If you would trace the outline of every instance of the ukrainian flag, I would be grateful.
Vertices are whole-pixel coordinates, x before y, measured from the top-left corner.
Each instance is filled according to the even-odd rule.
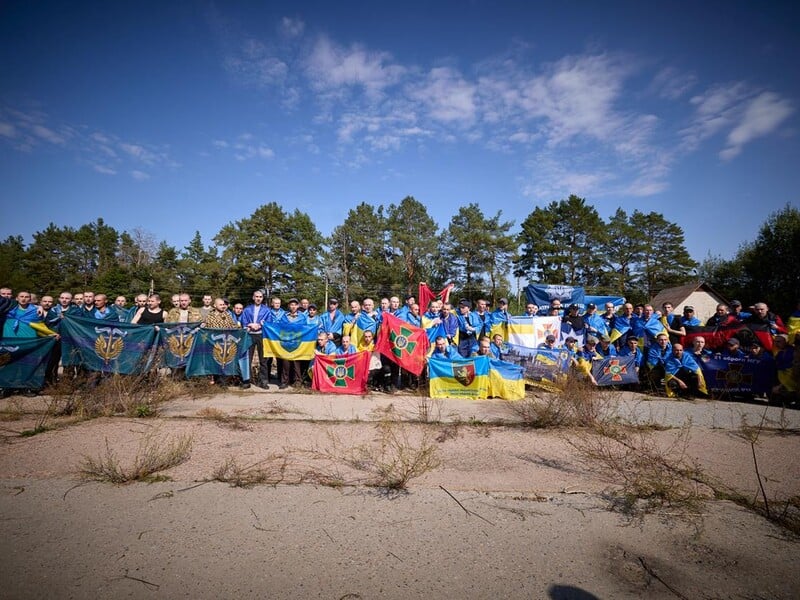
[[[364,332],[370,330],[376,338],[377,336],[378,321],[366,313],[360,312],[356,320],[344,324],[343,331],[351,336],[351,343],[356,346],[360,343]]]
[[[489,396],[502,398],[508,400],[522,400],[525,396],[525,387],[522,367],[502,360],[490,359],[489,382]]]
[[[669,383],[675,377],[681,368],[685,368],[697,375],[698,381],[698,390],[704,394],[708,394],[707,386],[705,380],[702,370],[693,357],[686,353],[684,353],[680,361],[674,356],[665,362],[665,376],[664,383],[667,397],[672,397],[676,396]]]
[[[435,339],[440,336],[446,338],[446,332],[443,324],[441,323],[436,325],[426,328],[426,334],[428,338],[430,345],[427,354],[429,357],[432,354],[435,348]]]
[[[262,328],[264,356],[290,360],[309,360],[313,358],[318,328],[317,325],[301,321],[295,322],[284,321],[279,323],[263,323]]]
[[[613,344],[616,340],[625,336],[632,330],[632,326],[628,317],[619,316],[614,319],[614,324],[609,336]]]
[[[431,358],[429,362],[430,394],[431,398],[450,398],[483,399],[488,398],[489,386],[489,356],[478,356],[467,359],[456,359],[450,360],[435,358]]]

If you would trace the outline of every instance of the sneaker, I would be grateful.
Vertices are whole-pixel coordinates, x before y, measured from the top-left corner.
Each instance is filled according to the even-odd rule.
[[[288,385],[283,383],[279,385],[279,389],[282,390],[287,389],[288,387]]]
[[[260,382],[257,386],[265,390],[269,389],[269,384],[265,382]]]
[[[242,382],[239,387],[243,390],[246,390],[251,388],[251,386],[250,382]]]

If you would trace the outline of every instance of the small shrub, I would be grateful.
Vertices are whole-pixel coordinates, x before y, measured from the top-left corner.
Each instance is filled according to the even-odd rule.
[[[562,389],[551,392],[529,392],[523,400],[506,401],[506,406],[524,425],[536,428],[561,427],[592,427],[607,420],[609,412],[608,408],[613,398],[613,392],[601,389],[584,380],[569,377],[564,383]]]
[[[340,458],[344,463],[360,471],[367,473],[366,485],[393,491],[406,490],[409,481],[422,475],[440,465],[439,450],[426,429],[419,440],[412,440],[409,426],[396,421],[383,421],[378,424],[378,435],[373,442],[357,446],[341,453]]]
[[[605,425],[582,433],[576,439],[567,439],[577,450],[587,467],[599,471],[607,479],[620,487],[611,492],[614,507],[627,514],[645,513],[667,506],[684,510],[688,513],[697,513],[704,501],[711,496],[711,489],[697,463],[689,457],[686,450],[689,439],[691,424],[687,423],[681,429],[674,442],[666,446],[659,445],[648,432],[614,425]]]
[[[283,454],[271,454],[266,459],[245,467],[239,465],[235,458],[228,458],[214,473],[211,479],[226,483],[234,487],[249,487],[260,484],[276,485],[280,483],[302,483],[302,478],[296,477],[287,480],[287,471],[289,464],[288,456]]]
[[[142,440],[132,465],[128,467],[122,465],[106,439],[104,454],[96,458],[85,456],[78,473],[84,478],[90,480],[120,484],[136,481],[153,481],[153,475],[183,463],[190,458],[194,438],[190,435],[180,436],[176,439],[158,440],[154,434],[150,434]]]

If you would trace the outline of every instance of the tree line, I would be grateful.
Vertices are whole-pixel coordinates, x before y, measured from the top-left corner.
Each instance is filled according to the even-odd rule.
[[[647,301],[662,289],[703,277],[724,293],[761,300],[760,291],[779,287],[797,292],[797,267],[791,277],[785,275],[786,265],[798,265],[800,215],[791,207],[769,218],[756,241],[745,245],[732,260],[709,257],[700,265],[686,251],[683,229],[656,212],[618,210],[605,222],[585,199],[573,196],[536,208],[521,222],[519,232],[512,233],[515,222],[502,219],[502,211],[487,215],[475,202],[461,207],[443,229],[430,217],[424,205],[411,196],[387,207],[362,203],[349,211],[344,221],[325,238],[308,214],[296,209],[291,213],[275,202],[260,206],[249,216],[225,225],[207,244],[197,231],[186,247],[178,248],[141,229],[119,232],[101,219],[77,228],[50,224],[26,246],[21,235],[10,236],[0,244],[0,285],[46,293],[90,288],[107,293],[130,295],[153,289],[163,294],[185,291],[195,296],[208,293],[245,301],[257,287],[271,294],[296,295],[321,300],[326,292],[345,300],[372,295],[414,293],[420,280],[436,288],[454,281],[456,294],[474,298],[482,295],[494,301],[501,296],[511,296],[513,277],[535,282],[583,286],[593,294],[622,294],[634,301]]]

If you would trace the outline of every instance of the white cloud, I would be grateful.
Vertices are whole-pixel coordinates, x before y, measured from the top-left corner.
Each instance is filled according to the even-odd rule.
[[[550,201],[561,198],[565,198],[570,194],[574,194],[584,197],[596,197],[600,195],[599,191],[612,179],[612,175],[606,171],[600,170],[593,172],[574,169],[558,160],[553,158],[544,158],[539,156],[528,165],[531,170],[527,180],[522,183],[522,194],[527,197],[531,197],[540,201]]]
[[[742,150],[743,146],[756,138],[765,136],[772,132],[791,115],[794,109],[789,101],[771,92],[764,92],[749,102],[739,123],[728,135],[726,148],[719,155],[724,160],[728,160],[738,155]]]
[[[621,94],[625,77],[630,73],[630,69],[623,65],[622,60],[603,54],[601,55],[569,56],[557,61],[548,69],[548,73],[528,81],[520,92],[519,102],[530,118],[545,118],[544,128],[550,145],[557,145],[579,136],[589,136],[601,141],[608,141],[624,122],[615,105]]]
[[[117,171],[112,168],[102,165],[95,164],[93,167],[94,170],[99,173],[109,175],[116,175]]]
[[[449,67],[438,67],[432,69],[423,83],[413,88],[410,94],[413,99],[423,104],[433,119],[447,123],[455,121],[469,123],[473,122],[477,116],[476,93],[476,86],[468,81],[456,70]]]
[[[150,179],[150,175],[142,171],[138,170],[131,170],[130,173],[131,177],[138,181],[145,181]]]
[[[673,67],[665,67],[658,72],[654,77],[651,83],[648,91],[661,97],[670,100],[676,100],[684,96],[693,87],[697,84],[697,77],[692,73],[684,73]]]
[[[64,145],[67,139],[62,135],[57,133],[51,129],[39,124],[31,126],[31,132],[39,138],[50,143],[58,145]]]
[[[33,152],[43,147],[43,144],[52,144],[47,150],[69,152],[81,164],[100,173],[112,175],[129,168],[134,169],[139,165],[176,167],[180,166],[170,158],[165,150],[149,144],[130,143],[109,132],[93,130],[84,125],[74,126],[68,123],[58,123],[43,111],[24,111],[0,106],[0,135],[8,138],[17,150],[25,152]]]
[[[743,82],[734,82],[732,83],[715,85],[704,93],[692,97],[690,102],[695,108],[695,114],[689,126],[680,132],[682,137],[684,147],[689,151],[694,150],[705,140],[715,135],[732,124],[741,110],[742,104],[750,93],[747,85]]]
[[[268,159],[274,158],[275,154],[274,150],[262,142],[257,141],[256,137],[251,133],[247,132],[237,136],[233,141],[222,140],[218,139],[213,141],[212,145],[220,151],[233,151],[232,157],[238,161],[245,161],[253,158]]]
[[[322,36],[317,41],[312,50],[307,63],[307,72],[312,86],[318,90],[338,92],[343,88],[362,86],[368,96],[375,97],[380,96],[385,89],[399,82],[406,72],[406,68],[393,63],[390,53],[370,51],[358,45],[354,45],[347,49],[334,44],[329,38]]]
[[[288,66],[283,60],[279,58],[264,44],[252,38],[246,38],[239,46],[236,51],[227,56],[224,61],[225,68],[239,80],[244,83],[258,87],[281,84],[287,76]]]

